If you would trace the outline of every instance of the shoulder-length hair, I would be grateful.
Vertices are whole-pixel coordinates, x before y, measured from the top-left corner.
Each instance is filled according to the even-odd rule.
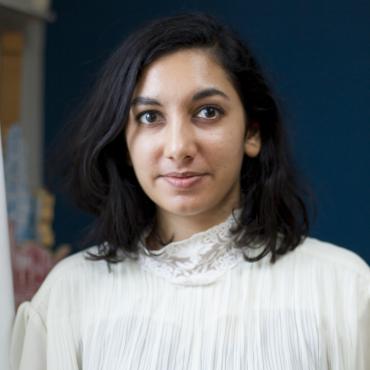
[[[68,166],[68,184],[77,205],[97,217],[89,235],[100,247],[93,259],[104,259],[109,262],[116,262],[133,255],[137,257],[139,239],[144,229],[153,222],[155,215],[155,206],[142,190],[127,160],[128,156],[125,135],[133,92],[144,68],[162,56],[182,49],[199,48],[208,51],[224,69],[238,93],[250,122],[256,123],[262,140],[262,150],[256,158],[245,157],[242,165],[241,178],[242,201],[240,218],[235,230],[237,246],[246,251],[256,245],[263,246],[261,253],[252,257],[245,252],[245,260],[256,261],[271,252],[270,262],[274,263],[278,256],[296,248],[307,234],[309,226],[308,213],[302,197],[303,193],[290,157],[278,106],[257,62],[246,45],[234,32],[211,16],[199,13],[189,13],[156,20],[146,25],[127,37],[105,64],[90,97],[76,119],[77,132],[73,139]]]

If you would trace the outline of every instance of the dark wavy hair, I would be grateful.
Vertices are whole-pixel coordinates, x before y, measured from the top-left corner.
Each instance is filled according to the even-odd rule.
[[[97,217],[90,233],[90,238],[99,245],[98,253],[89,257],[96,260],[103,259],[109,262],[117,262],[129,257],[137,258],[138,240],[144,229],[153,222],[155,215],[155,206],[142,190],[127,160],[127,150],[125,135],[133,92],[144,68],[162,56],[182,49],[199,48],[211,53],[229,76],[240,98],[250,122],[257,122],[262,142],[261,153],[255,158],[244,157],[241,173],[242,208],[237,227],[233,231],[236,235],[236,245],[243,248],[245,260],[256,261],[271,252],[271,264],[280,256],[295,248],[307,235],[309,226],[308,213],[303,198],[305,191],[298,178],[289,153],[278,106],[257,62],[244,42],[234,32],[211,16],[200,13],[188,13],[155,20],[128,36],[107,61],[102,70],[90,97],[75,120],[76,133],[70,145],[67,176],[69,188],[78,206]],[[263,246],[262,251],[254,256],[248,255],[248,247]]]

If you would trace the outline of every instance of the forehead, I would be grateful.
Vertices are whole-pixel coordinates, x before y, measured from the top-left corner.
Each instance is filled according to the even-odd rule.
[[[217,88],[223,91],[228,95],[232,97],[237,97],[237,94],[225,70],[217,63],[215,58],[211,53],[206,50],[200,49],[185,49],[161,57],[145,68],[139,80],[134,92],[134,96],[144,96],[170,98],[182,97],[188,94],[193,94],[195,91],[210,87]]]

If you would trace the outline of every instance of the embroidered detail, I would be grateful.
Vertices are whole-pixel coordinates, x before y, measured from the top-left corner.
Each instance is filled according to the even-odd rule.
[[[139,245],[139,263],[144,270],[152,272],[176,284],[189,285],[204,285],[212,283],[217,280],[228,271],[237,265],[243,258],[243,254],[241,250],[233,246],[234,242],[230,230],[236,223],[234,216],[237,217],[236,211],[234,215],[230,215],[228,219],[222,223],[202,232],[198,233],[183,241],[173,242],[158,250],[148,250],[144,243],[146,232]]]

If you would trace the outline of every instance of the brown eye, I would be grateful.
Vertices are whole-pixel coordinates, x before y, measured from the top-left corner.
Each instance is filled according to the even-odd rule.
[[[158,119],[159,113],[155,111],[147,111],[140,113],[136,118],[139,123],[146,125],[155,123]]]
[[[206,106],[208,107],[204,107],[198,112],[197,117],[203,118],[206,119],[214,119],[219,117],[222,113],[221,109],[211,106]]]

